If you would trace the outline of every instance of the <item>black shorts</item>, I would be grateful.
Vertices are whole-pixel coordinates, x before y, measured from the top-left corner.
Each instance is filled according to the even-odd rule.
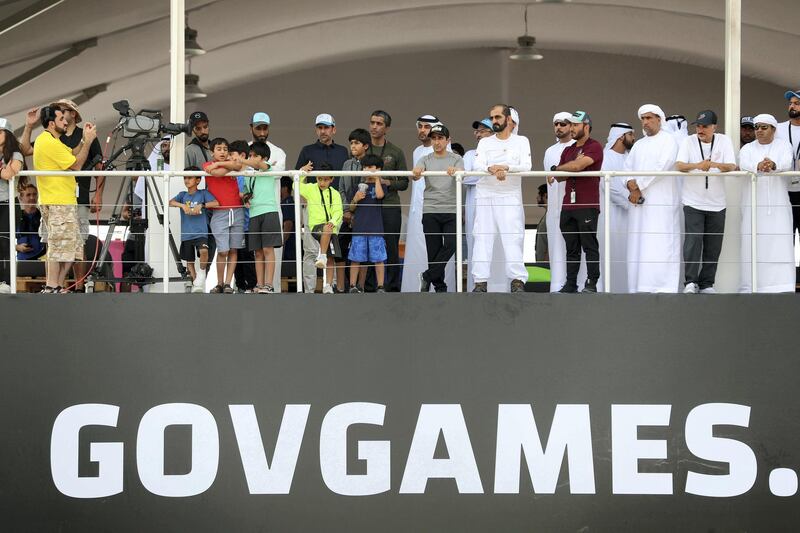
[[[326,255],[329,255],[337,259],[343,258],[342,254],[338,234],[332,232],[330,241]],[[316,240],[320,242],[325,224],[318,224],[312,228],[312,237]]]
[[[194,262],[199,255],[201,249],[208,249],[208,239],[204,237],[181,242],[180,253],[180,258],[185,261],[190,262]]]
[[[256,251],[265,248],[278,248],[282,247],[283,241],[282,229],[279,214],[276,212],[269,212],[250,218],[248,234],[248,247],[250,251]]]

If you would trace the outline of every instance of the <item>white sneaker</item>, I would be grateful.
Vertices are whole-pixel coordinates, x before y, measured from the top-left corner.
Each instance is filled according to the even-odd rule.
[[[322,293],[325,294],[334,294],[334,292],[333,288],[330,284],[326,284],[323,286]]]
[[[686,285],[683,291],[684,294],[697,294],[699,289],[697,284],[692,282],[687,284]]]
[[[327,259],[326,255],[320,254],[319,254],[316,259],[315,263],[315,267],[319,269],[321,269],[325,268],[327,263]]]
[[[11,294],[11,288],[8,284],[4,282],[0,282],[0,294]]]
[[[197,293],[201,294],[204,293],[204,287],[196,284],[195,284],[192,286],[191,293]]]
[[[700,294],[717,294],[717,291],[712,287],[708,287],[699,291]]]

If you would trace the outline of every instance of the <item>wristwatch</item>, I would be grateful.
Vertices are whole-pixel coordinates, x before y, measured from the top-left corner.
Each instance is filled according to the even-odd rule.
[[[550,167],[550,171],[557,171],[557,167],[558,167],[557,165],[553,165]]]

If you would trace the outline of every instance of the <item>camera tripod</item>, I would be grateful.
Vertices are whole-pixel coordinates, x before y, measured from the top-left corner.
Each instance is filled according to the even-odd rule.
[[[147,213],[134,207],[134,190],[137,177],[125,176],[121,182],[108,224],[108,232],[98,256],[95,266],[87,277],[85,284],[87,294],[94,291],[95,282],[127,283],[141,287],[161,282],[162,278],[152,277],[153,269],[143,262],[135,264],[128,276],[119,278],[102,274],[107,271],[108,253],[115,228],[120,224],[129,226],[129,230],[135,240],[141,239],[143,243],[148,226]],[[104,164],[104,170],[115,170],[115,160],[130,149],[131,155],[125,162],[125,171],[151,171],[150,163],[144,155],[144,149],[147,143],[154,140],[138,136],[125,146],[116,151]],[[187,268],[183,264],[180,258],[180,253],[170,227],[169,236],[169,249],[180,277],[170,277],[169,281],[184,282],[186,292],[190,292],[192,280]],[[145,199],[143,203],[144,209],[148,208],[147,199],[152,198],[156,200],[153,204],[157,220],[164,227],[164,217],[170,214],[163,212],[163,198],[158,188],[152,182],[152,176],[144,176],[145,184]],[[123,213],[126,206],[130,210],[127,220]],[[125,194],[124,206],[120,201]]]

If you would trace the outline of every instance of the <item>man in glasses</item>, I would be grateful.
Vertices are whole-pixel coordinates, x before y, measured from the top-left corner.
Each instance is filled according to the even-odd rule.
[[[550,262],[551,280],[550,292],[558,292],[566,281],[566,250],[560,227],[560,220],[563,196],[566,186],[564,182],[560,183],[552,177],[547,177],[547,201],[546,228]],[[574,144],[569,119],[573,113],[567,112],[559,112],[553,116],[553,126],[556,142],[545,151],[543,163],[543,167],[546,171],[560,163],[561,156],[565,148]]]
[[[752,286],[751,261],[757,261],[757,276],[756,293],[795,292],[795,278],[791,207],[789,201],[788,188],[792,178],[771,175],[792,169],[793,148],[786,139],[776,138],[777,121],[772,115],[761,114],[754,117],[756,141],[743,147],[740,152],[740,169],[757,173],[756,189],[757,205],[756,215],[757,257],[751,257],[751,238],[752,232],[750,187],[744,187],[742,193],[742,292],[750,292]]]
[[[693,123],[696,133],[683,140],[678,151],[676,169],[691,174],[683,179],[682,198],[685,229],[683,251],[685,269],[684,294],[713,294],[717,265],[722,246],[726,213],[725,178],[715,175],[721,172],[735,171],[737,164],[732,142],[727,136],[717,133],[717,114],[711,110],[700,111]]]

